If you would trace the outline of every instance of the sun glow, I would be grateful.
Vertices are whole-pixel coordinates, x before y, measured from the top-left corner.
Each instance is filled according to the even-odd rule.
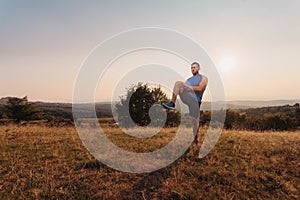
[[[220,59],[220,60],[218,64],[219,69],[223,70],[224,71],[228,71],[233,70],[231,69],[235,66],[236,62],[236,58],[235,60],[234,56],[228,55],[224,56]]]

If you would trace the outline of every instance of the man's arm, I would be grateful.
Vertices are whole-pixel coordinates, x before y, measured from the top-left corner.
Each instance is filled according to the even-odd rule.
[[[185,87],[186,87],[192,90],[197,91],[204,91],[206,88],[208,82],[208,78],[204,76],[203,75],[200,83],[199,86],[190,86],[186,84]]]

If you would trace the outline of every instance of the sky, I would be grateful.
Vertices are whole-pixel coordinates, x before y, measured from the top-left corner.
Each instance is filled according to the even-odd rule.
[[[0,0],[0,97],[13,96],[21,97],[26,96],[33,101],[66,102],[72,102],[72,98],[76,79],[82,65],[95,47],[112,36],[128,30],[145,27],[157,27],[177,31],[192,39],[203,47],[214,63],[222,80],[225,93],[227,100],[264,100],[287,99],[300,99],[300,81],[298,77],[300,73],[300,0],[239,0],[181,1],[175,0],[155,1],[138,0],[124,1],[99,1],[53,0],[49,1],[27,0]],[[107,100],[114,96],[122,95],[130,82],[123,82],[119,79],[126,74],[126,70],[121,72],[116,66],[124,68],[138,64],[134,60],[139,60],[138,65],[149,63],[153,58],[153,62],[180,66],[180,73],[187,79],[190,75],[190,67],[188,63],[164,52],[157,52],[146,51],[133,53],[116,61],[111,67],[112,71],[99,81],[99,85],[96,96],[96,100]],[[158,73],[157,76],[167,78],[166,74]],[[209,91],[205,93],[204,99],[209,99]],[[209,83],[215,81],[209,77]]]

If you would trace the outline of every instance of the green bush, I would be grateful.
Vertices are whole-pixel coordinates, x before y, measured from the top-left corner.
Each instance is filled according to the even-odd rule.
[[[28,102],[27,96],[26,96],[22,98],[12,97],[10,97],[4,107],[4,112],[7,118],[11,119],[17,123],[18,123],[21,121],[25,121],[41,119],[42,115],[43,115],[42,111],[33,104],[34,103]]]
[[[116,111],[118,115],[118,122],[120,126],[125,127],[132,127],[137,125],[140,126],[146,126],[150,124],[151,119],[149,113],[151,107],[154,109],[152,113],[154,114],[152,120],[156,120],[151,123],[154,126],[162,126],[164,121],[164,117],[163,113],[167,111],[167,117],[165,126],[169,126],[172,127],[180,125],[180,113],[177,111],[164,110],[161,106],[152,106],[155,104],[160,104],[163,102],[169,101],[165,94],[160,87],[151,87],[147,84],[138,83],[137,85],[134,85],[127,89],[127,94],[124,96],[122,96],[116,106]]]

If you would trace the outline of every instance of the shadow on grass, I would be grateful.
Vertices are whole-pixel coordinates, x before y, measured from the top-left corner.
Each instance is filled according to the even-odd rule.
[[[188,161],[197,162],[201,162],[201,159],[198,159],[198,151],[194,151],[190,146],[185,153],[177,160],[168,166],[156,171],[149,173],[140,174],[141,178],[135,183],[134,183],[132,188],[128,190],[124,190],[120,192],[120,198],[141,199],[166,199],[164,198],[173,199],[179,199],[183,198],[179,194],[171,192],[167,198],[160,190],[163,188],[163,184],[166,184],[166,179],[174,177],[174,172],[178,166],[182,164],[182,162]]]

